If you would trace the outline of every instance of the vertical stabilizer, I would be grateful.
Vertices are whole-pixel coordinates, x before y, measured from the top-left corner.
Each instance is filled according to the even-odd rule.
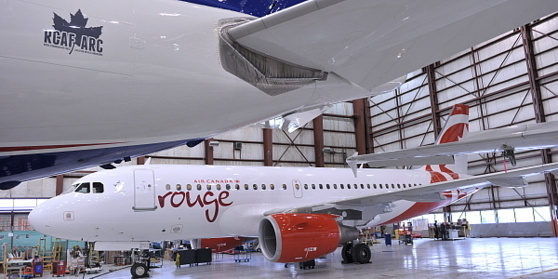
[[[460,141],[468,133],[469,119],[469,106],[461,104],[455,104],[444,127],[435,144],[441,144]],[[454,179],[460,178],[458,174],[467,174],[467,155],[455,155],[455,164],[450,165],[441,164],[443,165],[426,165],[423,169],[428,171],[438,173],[441,178],[436,180],[446,181],[441,176],[449,176]],[[431,181],[435,183],[439,181]],[[433,180],[436,178],[433,175]],[[445,172],[445,175],[441,174]]]

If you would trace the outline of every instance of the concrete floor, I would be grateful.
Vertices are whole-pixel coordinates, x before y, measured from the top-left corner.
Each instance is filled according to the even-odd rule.
[[[152,269],[150,278],[309,278],[399,278],[450,278],[454,279],[469,278],[521,278],[536,279],[558,278],[558,238],[483,238],[448,241],[437,241],[428,239],[416,240],[414,245],[398,245],[396,240],[393,246],[378,244],[372,247],[372,264],[341,264],[340,249],[322,259],[318,259],[316,268],[311,270],[300,270],[292,263],[286,269],[283,264],[268,262],[260,253],[253,253],[251,261],[236,263],[231,255],[215,256],[212,265],[184,266],[178,269],[170,262],[165,262],[163,268]],[[80,275],[79,278],[106,278],[117,279],[130,278],[129,268],[103,274]],[[121,267],[104,266],[104,272]]]

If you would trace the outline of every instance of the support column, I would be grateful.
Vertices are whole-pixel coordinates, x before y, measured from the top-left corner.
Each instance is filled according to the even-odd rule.
[[[352,101],[353,107],[354,121],[355,131],[356,151],[360,154],[367,154],[367,145],[366,136],[367,132],[366,127],[366,118],[364,113],[366,108],[364,103],[366,99],[360,99]],[[352,154],[347,154],[350,155]]]
[[[64,189],[63,180],[64,176],[62,175],[57,175],[56,178],[56,192],[55,192],[57,196],[63,193]]]
[[[214,163],[214,157],[213,150],[213,146],[210,146],[209,142],[210,144],[211,139],[207,139],[209,140],[204,140],[204,161],[206,165],[213,165]]]
[[[532,97],[536,122],[541,123],[546,122],[546,116],[544,110],[537,69],[534,51],[531,34],[531,30],[530,26],[526,25],[520,28],[527,67],[530,90]],[[555,176],[551,173],[544,173],[551,214],[552,224],[554,236],[558,236],[558,191]],[[541,151],[541,157],[544,164],[551,163],[552,159],[549,148]]]
[[[136,160],[136,164],[139,165],[144,165],[146,161],[146,157],[144,156],[139,156],[141,157],[137,157]]]
[[[273,164],[273,152],[272,133],[272,129],[267,128],[263,128],[262,130],[263,134],[263,160],[264,166],[272,166]]]
[[[435,78],[435,73],[434,69],[436,64],[429,64],[425,69],[427,76],[429,93],[431,108],[431,117],[432,125],[434,133],[434,137],[436,140],[441,132],[441,124],[439,114],[439,110],[437,94],[437,88]]]
[[[314,141],[315,163],[315,167],[324,167],[325,165],[324,155],[323,151],[324,147],[324,140],[323,121],[323,117],[324,116],[320,115],[313,120],[313,131]]]

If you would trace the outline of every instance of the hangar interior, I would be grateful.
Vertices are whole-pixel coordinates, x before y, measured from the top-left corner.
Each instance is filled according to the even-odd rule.
[[[152,164],[196,164],[349,168],[344,160],[356,152],[360,154],[406,149],[434,143],[443,126],[452,105],[462,103],[470,106],[470,132],[505,127],[512,125],[558,121],[558,14],[554,14],[408,74],[406,82],[397,90],[366,99],[334,104],[326,112],[303,127],[291,133],[278,129],[267,128],[264,124],[247,127],[216,136],[192,148],[184,146],[156,153],[121,164],[143,164],[149,158]],[[432,223],[449,215],[454,220],[466,218],[472,227],[471,237],[558,236],[558,191],[555,177],[551,174],[530,177],[528,188],[516,188],[488,187],[461,201],[420,218]],[[101,168],[94,168],[24,183],[10,191],[2,191],[0,223],[4,232],[29,230],[25,215],[34,205],[42,200],[62,193],[81,177]],[[517,165],[513,166],[498,153],[489,153],[469,156],[469,173],[475,175],[503,171],[508,168],[522,167],[558,161],[557,148],[516,153]]]

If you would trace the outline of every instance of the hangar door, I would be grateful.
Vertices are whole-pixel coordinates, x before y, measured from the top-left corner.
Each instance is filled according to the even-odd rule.
[[[146,170],[134,170],[134,204],[133,209],[140,211],[151,211],[156,209],[155,198],[154,175],[152,170],[144,169]]]

